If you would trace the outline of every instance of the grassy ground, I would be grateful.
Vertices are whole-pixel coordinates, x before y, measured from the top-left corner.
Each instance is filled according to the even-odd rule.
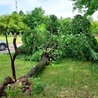
[[[98,34],[94,34],[95,37],[98,42]]]
[[[65,59],[59,64],[55,64],[51,63],[48,67],[47,65],[46,67],[42,73],[36,78],[35,79],[31,78],[30,81],[31,81],[33,85],[32,88],[34,88],[33,93],[33,94],[30,98],[98,98],[98,64],[94,63],[88,62],[75,61],[71,59]],[[11,71],[9,57],[8,55],[4,54],[5,55],[0,55],[0,83],[1,83],[7,75],[11,76]],[[17,77],[21,77],[20,76],[25,74],[29,71],[31,67],[35,65],[38,62],[21,61],[23,60],[16,59],[15,63],[17,72]],[[14,95],[14,97],[13,96],[13,94],[11,93],[8,98],[20,98],[22,97],[25,98],[29,98],[24,95],[23,96],[18,92],[17,91],[17,96]],[[42,87],[43,89],[40,88]],[[16,92],[14,92],[15,93],[16,95]]]
[[[13,40],[13,36],[8,36],[8,40],[9,44],[12,44]],[[18,43],[22,43],[21,38],[22,37],[18,36],[16,42]],[[0,36],[0,40],[6,40],[5,37],[6,36]]]

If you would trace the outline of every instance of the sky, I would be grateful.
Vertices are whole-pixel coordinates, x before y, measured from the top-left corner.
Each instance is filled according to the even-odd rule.
[[[48,15],[54,14],[55,15],[59,18],[61,17],[65,18],[67,17],[71,17],[71,18],[75,16],[77,14],[79,14],[78,11],[74,11],[73,13],[72,9],[73,11],[73,4],[72,6],[73,2],[70,0],[17,0],[17,7],[18,12],[21,10],[26,13],[26,12],[30,12],[30,11],[34,10],[35,7],[42,7],[43,10],[45,10],[45,14]],[[0,0],[0,15],[9,14],[10,14],[14,11],[16,11],[16,7],[15,2],[16,0]],[[94,20],[98,20],[98,11],[96,12],[91,16],[94,18]]]

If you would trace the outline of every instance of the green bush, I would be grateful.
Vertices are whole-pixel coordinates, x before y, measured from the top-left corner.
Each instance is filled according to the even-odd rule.
[[[26,53],[24,54],[28,54],[31,55],[29,59],[30,60],[34,60],[39,61],[40,59],[40,57],[43,51],[43,49],[45,46],[45,45],[49,44],[48,47],[49,48],[51,48],[56,42],[58,45],[58,47],[51,53],[54,57],[54,60],[57,62],[61,61],[63,58],[67,57],[71,57],[75,59],[83,60],[87,60],[98,61],[98,44],[95,38],[91,35],[90,26],[91,26],[89,21],[86,18],[79,15],[76,15],[70,24],[70,22],[68,22],[70,28],[64,29],[59,28],[58,34],[56,35],[49,33],[46,29],[46,25],[44,24],[38,25],[40,26],[35,27],[33,31],[29,30],[23,34],[23,39],[24,45],[22,46]],[[66,30],[68,30],[66,34],[64,31]]]
[[[87,40],[87,38],[84,34],[80,35],[81,34],[78,34],[74,35],[69,35],[69,38],[66,39],[65,45],[66,51],[66,55],[72,57],[76,59],[86,60],[90,60],[90,51],[91,47]]]
[[[40,49],[37,51],[32,55],[30,60],[35,61],[40,61],[42,53],[44,52],[42,51],[44,50]]]
[[[59,39],[59,44],[57,49],[54,53],[56,61],[57,60],[58,61],[64,58],[65,57],[71,57],[75,59],[83,60],[87,60],[98,61],[98,55],[97,57],[98,53],[97,55],[98,50],[97,52],[98,48],[98,44],[94,37],[93,36],[89,36],[91,37],[85,35],[85,34],[72,34],[65,36],[61,36],[60,41]]]
[[[88,20],[84,17],[80,15],[77,15],[73,18],[72,23],[72,33],[75,34],[90,34],[90,28],[91,24],[90,24],[89,20]]]
[[[91,28],[92,34],[98,34],[98,21],[95,21],[91,23]]]
[[[31,54],[35,54],[36,51],[39,51],[39,49],[42,49],[45,44],[48,40],[47,35],[48,33],[46,29],[44,24],[42,24],[34,28],[34,30],[29,29],[31,30],[26,30],[26,31],[23,35],[22,40],[24,44],[25,50],[26,48],[26,53],[33,55]]]

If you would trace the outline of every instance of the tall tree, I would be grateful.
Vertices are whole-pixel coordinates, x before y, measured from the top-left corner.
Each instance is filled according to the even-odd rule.
[[[21,9],[19,12],[20,17],[21,16],[25,15],[24,14],[24,13]]]
[[[74,10],[78,9],[80,11],[85,12],[85,14],[91,15],[96,11],[98,10],[98,0],[72,0],[74,3]]]
[[[7,15],[3,15],[1,16],[0,17],[0,34],[4,34],[4,32],[6,29],[6,22],[9,16]]]
[[[48,17],[48,21],[47,28],[49,32],[50,30],[50,33],[55,34],[59,33],[58,32],[59,23],[58,20],[57,16],[53,15],[51,15]]]
[[[72,33],[71,28],[71,23],[72,19],[68,17],[69,18],[62,18],[59,20],[60,24],[59,29],[60,33],[65,34],[71,34]]]
[[[27,27],[25,23],[23,21],[23,16],[18,14],[17,12],[13,12],[11,15],[9,26],[9,32],[13,33],[12,34],[16,33],[19,34],[24,32],[24,27],[26,30]]]
[[[35,9],[28,13],[27,14],[24,19],[24,21],[27,25],[28,26],[32,29],[33,29],[37,26],[43,23],[44,23],[44,16],[45,18],[44,14],[44,10],[40,7],[39,8],[35,8]]]

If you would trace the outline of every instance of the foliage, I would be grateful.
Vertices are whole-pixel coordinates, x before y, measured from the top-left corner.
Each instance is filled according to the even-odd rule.
[[[20,13],[14,12],[10,15],[10,20],[9,24],[8,31],[9,34],[14,33],[21,34],[22,36],[23,45],[20,47],[18,48],[24,51],[21,51],[21,58],[25,60],[36,60],[36,61],[40,60],[40,56],[46,46],[50,49],[56,42],[58,45],[57,49],[54,50],[53,53],[49,53],[54,56],[54,59],[58,62],[65,57],[72,57],[76,59],[87,60],[92,60],[97,61],[98,44],[94,37],[90,34],[92,33],[93,34],[97,33],[98,29],[97,31],[98,24],[97,26],[98,21],[94,21],[89,17],[87,17],[87,20],[84,16],[78,15],[76,15],[73,19],[69,18],[62,18],[58,19],[57,16],[53,15],[46,16],[44,10],[41,7],[37,8],[36,8],[30,12],[29,12],[26,14],[25,15],[22,11],[18,12]],[[8,16],[6,15],[2,16],[0,16],[0,28],[1,34],[5,32],[4,31],[6,27],[6,21],[8,20]],[[90,19],[90,23],[89,21]]]
[[[20,16],[24,16],[24,12],[21,10],[20,9],[19,14]]]
[[[11,34],[17,33],[18,34],[23,33],[26,28],[27,28],[26,24],[23,23],[22,16],[21,16],[17,13],[15,13],[13,12],[10,19],[9,26],[9,32],[13,33]]]
[[[73,18],[72,23],[72,30],[73,34],[85,34],[83,33],[88,34],[90,33],[90,27],[91,25],[89,21],[84,17],[80,15],[77,15]]]
[[[51,33],[54,34],[58,34],[59,22],[57,16],[53,15],[50,15],[47,20],[48,20],[47,26],[47,30]]]
[[[43,24],[45,20],[44,11],[41,7],[37,8],[36,8],[30,12],[28,12],[26,16],[24,18],[24,23],[29,27],[32,29],[33,29],[37,26],[42,24],[42,22]]]
[[[41,56],[43,52],[43,51],[44,50],[40,49],[34,53],[31,57],[30,60],[33,61],[40,61],[41,60]]]
[[[12,34],[17,33],[18,34],[23,33],[26,28],[29,28],[27,26],[23,21],[23,16],[18,14],[17,12],[14,12],[10,15],[6,15],[0,16],[0,33],[3,34],[4,34],[4,33],[6,29],[8,18],[9,20],[8,28],[7,32],[8,34]]]
[[[71,57],[75,59],[83,60],[87,60],[98,61],[98,52],[97,54],[98,50],[98,44],[94,37],[90,36],[86,36],[85,34],[74,34],[76,35],[71,34],[70,35],[62,36],[58,39],[60,39],[58,42],[58,48],[54,51],[53,55],[55,55],[55,58],[56,62],[61,61],[61,59],[65,58],[66,57]]]
[[[92,34],[98,34],[98,21],[95,21],[91,23],[91,30]]]
[[[89,21],[86,18],[79,15],[76,15],[70,24],[70,21],[69,23],[70,29],[68,28],[65,33],[62,33],[62,29],[59,33],[60,34],[58,38],[57,37],[58,41],[58,48],[54,51],[55,59],[58,61],[66,57],[71,57],[75,59],[86,60],[98,61],[98,45],[97,41],[94,37],[94,36],[91,35],[90,26],[91,26]]]
[[[27,52],[32,55],[33,54],[38,50],[43,48],[44,44],[42,43],[46,43],[48,41],[47,36],[48,32],[47,32],[44,24],[42,24],[40,25],[35,28],[34,29],[33,31],[29,30],[26,30],[28,31],[24,33],[23,36],[22,41],[23,39],[24,46]]]
[[[72,26],[71,23],[72,19],[70,18],[66,18],[62,19],[62,17],[59,21],[60,24],[59,27],[58,31],[63,34],[66,35],[64,34],[68,35],[66,34],[71,34],[72,32],[72,28],[71,30]]]
[[[5,16],[0,16],[0,35],[3,34],[5,34],[7,21],[9,17],[8,15],[3,15]]]
[[[74,8],[75,10],[78,9],[80,11],[84,12],[89,15],[92,15],[94,12],[98,10],[98,0],[71,0],[75,3],[72,4],[74,4]]]
[[[42,25],[37,26],[32,30],[34,31],[28,30],[23,35],[23,41],[24,43],[23,48],[26,49],[25,54],[27,53],[27,54],[31,55],[30,58],[30,60],[40,60],[40,56],[43,51],[44,47],[48,44],[48,48],[50,48],[55,44],[53,43],[57,43],[58,45],[57,49],[52,53],[49,53],[53,55],[56,62],[58,62],[62,59],[66,57],[71,57],[75,59],[86,60],[98,61],[98,55],[97,57],[98,48],[98,44],[95,38],[91,35],[91,31],[90,29],[91,25],[89,21],[84,17],[80,15],[76,15],[72,20],[68,19],[70,18],[64,19],[59,20],[59,28],[57,28],[58,34],[49,33],[48,29],[47,31],[47,26],[44,24],[40,24]]]
[[[23,43],[23,47],[22,45],[19,49],[24,50],[20,52],[22,54],[20,58],[21,58],[26,60],[27,61],[22,61],[22,60],[16,59],[16,65],[17,71],[19,71],[17,76],[23,75],[26,74],[31,67],[37,63],[30,62],[28,61],[27,60],[34,61],[35,60],[36,61],[40,60],[40,56],[42,53],[46,45],[48,45],[48,49],[50,49],[56,42],[59,46],[51,53],[54,57],[55,61],[58,62],[62,60],[63,59],[65,60],[61,64],[57,66],[56,65],[52,63],[50,67],[46,67],[48,68],[41,74],[40,78],[41,79],[30,80],[35,83],[34,88],[32,87],[34,91],[35,96],[39,97],[40,98],[44,95],[40,93],[43,91],[44,83],[45,81],[46,84],[44,89],[46,97],[60,98],[62,95],[62,91],[65,98],[65,96],[72,97],[74,94],[74,97],[94,97],[98,96],[96,87],[97,85],[97,75],[98,71],[97,69],[96,64],[88,62],[86,64],[85,62],[73,61],[68,59],[64,59],[66,57],[71,57],[75,59],[84,60],[88,60],[97,61],[98,63],[98,44],[94,37],[94,36],[91,35],[91,31],[90,29],[91,25],[89,21],[86,18],[79,15],[75,16],[74,19],[68,19],[70,18],[64,19],[60,19],[60,20],[54,15],[52,15],[48,17],[44,15],[44,11],[40,8],[35,8],[31,13],[25,14],[22,12],[18,13],[14,12],[12,13],[8,31],[8,33],[12,32],[12,33],[16,32],[17,33],[23,33],[22,39]],[[3,77],[6,75],[10,75],[10,69],[6,66],[9,64],[9,60],[7,55],[0,55],[1,69],[2,69],[1,73],[2,77],[0,77],[0,81],[2,81]],[[1,34],[5,32],[2,31],[5,30],[6,24],[5,26],[6,19],[7,21],[8,16],[1,16],[0,19],[0,26]],[[15,92],[9,92],[9,96],[13,96],[18,92],[19,96],[21,94],[17,88]],[[95,65],[95,66],[88,66],[90,65]],[[84,80],[81,80],[83,76]],[[44,82],[42,82],[39,80],[43,80]],[[91,71],[95,72],[93,73],[93,75]],[[25,54],[24,58],[23,57]],[[19,66],[22,65],[24,66]],[[6,69],[8,70],[3,70]],[[64,76],[66,77],[61,77]]]

